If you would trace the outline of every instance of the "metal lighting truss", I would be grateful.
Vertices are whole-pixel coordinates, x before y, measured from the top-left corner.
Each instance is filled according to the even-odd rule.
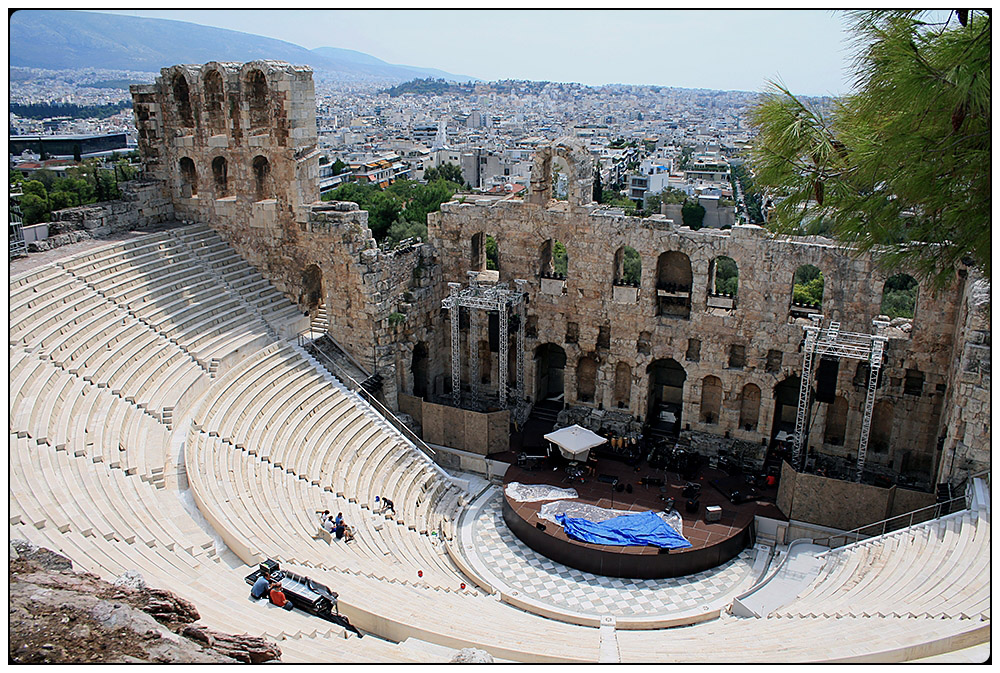
[[[449,310],[451,322],[452,403],[457,407],[461,405],[461,393],[460,312],[461,306],[469,309],[470,322],[469,341],[471,406],[475,409],[480,409],[482,397],[479,367],[479,354],[477,334],[480,330],[480,311],[497,311],[499,315],[499,380],[498,391],[500,408],[506,408],[508,392],[509,326],[511,310],[518,316],[517,339],[516,394],[519,407],[524,396],[524,372],[525,280],[515,279],[516,290],[510,290],[507,283],[480,284],[477,272],[471,271],[467,273],[470,285],[463,290],[459,283],[449,282],[449,296],[442,301],[442,306]]]
[[[864,468],[871,425],[877,379],[882,363],[885,346],[888,340],[886,333],[889,323],[873,319],[874,335],[840,331],[840,322],[831,322],[829,328],[821,328],[823,315],[815,314],[810,316],[813,325],[803,325],[805,337],[799,399],[797,408],[793,452],[793,462],[797,469],[802,469],[803,455],[802,449],[806,441],[806,425],[813,368],[816,356],[867,360],[869,364],[869,378],[859,445],[855,481],[860,482]]]

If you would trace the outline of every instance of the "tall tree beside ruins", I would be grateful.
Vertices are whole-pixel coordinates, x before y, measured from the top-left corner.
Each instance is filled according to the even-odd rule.
[[[891,10],[850,13],[855,45],[855,92],[836,101],[829,115],[803,101],[779,84],[773,84],[752,116],[758,135],[751,154],[756,184],[776,198],[770,225],[781,233],[802,233],[805,223],[818,217],[831,223],[833,235],[871,253],[887,269],[908,268],[939,286],[950,281],[959,262],[971,263],[990,278],[991,136],[991,19],[989,11],[963,10],[944,12]]]

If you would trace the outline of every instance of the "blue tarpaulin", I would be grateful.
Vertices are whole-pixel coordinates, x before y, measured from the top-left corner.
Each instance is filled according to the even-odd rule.
[[[671,549],[689,548],[692,544],[665,522],[653,510],[640,513],[619,516],[600,522],[595,522],[585,519],[556,515],[557,519],[569,537],[586,542],[598,544],[626,546],[654,546]]]

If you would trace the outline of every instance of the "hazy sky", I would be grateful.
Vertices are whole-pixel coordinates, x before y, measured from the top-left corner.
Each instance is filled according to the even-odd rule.
[[[611,83],[651,84],[731,90],[760,90],[768,79],[780,79],[795,92],[805,95],[838,95],[850,91],[849,48],[843,15],[829,10],[456,10],[183,10],[105,10],[126,15],[187,21],[277,38],[308,48],[328,46],[358,50],[392,63],[435,68],[488,80],[508,78],[576,82],[592,85]]]

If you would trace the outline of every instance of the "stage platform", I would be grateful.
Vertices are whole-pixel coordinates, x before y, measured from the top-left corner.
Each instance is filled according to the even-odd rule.
[[[692,544],[691,548],[670,551],[654,547],[618,546],[592,544],[570,539],[559,525],[537,517],[543,502],[515,502],[504,493],[503,517],[511,531],[528,546],[550,559],[592,574],[643,579],[674,577],[692,574],[713,568],[733,558],[754,541],[753,522],[756,515],[781,520],[786,520],[775,505],[776,487],[757,489],[759,500],[735,504],[711,483],[715,481],[725,487],[740,483],[741,477],[731,477],[721,470],[703,467],[694,482],[701,484],[700,506],[695,513],[685,511],[686,498],[682,494],[687,482],[679,473],[640,465],[639,469],[613,459],[602,458],[597,463],[594,475],[580,479],[570,479],[562,465],[529,470],[511,464],[504,476],[504,483],[545,484],[562,488],[575,488],[579,495],[579,501],[605,508],[639,512],[648,510],[663,511],[666,498],[674,498],[674,507],[683,517],[683,535]],[[714,505],[722,507],[721,521],[705,523],[705,507]],[[611,484],[601,480],[617,480],[620,485],[631,485],[631,492],[617,492]],[[664,485],[643,485],[643,478],[662,479]]]

